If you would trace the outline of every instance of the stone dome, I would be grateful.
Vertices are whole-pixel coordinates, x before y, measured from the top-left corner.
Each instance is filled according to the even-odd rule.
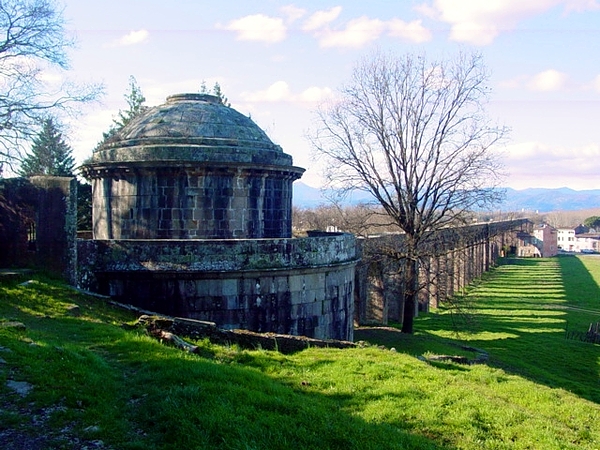
[[[204,94],[178,94],[167,97],[166,103],[149,109],[128,124],[114,136],[94,151],[90,164],[133,163],[173,162],[180,163],[216,163],[257,164],[287,166],[292,166],[292,157],[283,152],[280,146],[273,143],[262,129],[255,124],[250,118],[223,104],[217,96]]]
[[[235,239],[286,238],[291,237],[292,183],[302,175],[304,169],[293,166],[291,156],[286,154],[249,118],[222,104],[218,97],[202,94],[181,94],[168,97],[165,104],[148,109],[95,150],[91,161],[82,167],[84,175],[91,180],[93,188],[93,231],[95,239]]]

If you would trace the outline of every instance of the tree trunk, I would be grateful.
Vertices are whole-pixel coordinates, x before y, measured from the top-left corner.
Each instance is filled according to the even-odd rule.
[[[407,260],[405,276],[404,303],[404,311],[401,332],[411,334],[414,332],[414,320],[418,295],[418,260]]]

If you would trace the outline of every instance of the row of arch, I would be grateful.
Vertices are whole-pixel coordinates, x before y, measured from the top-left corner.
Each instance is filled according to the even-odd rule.
[[[516,249],[518,242],[518,233],[531,231],[532,223],[527,219],[517,219],[442,230],[434,235],[419,261],[419,303],[417,311],[427,311],[431,308],[436,308],[443,302],[462,292],[469,284],[496,265],[499,258]],[[403,311],[405,260],[382,257],[381,247],[402,248],[403,234],[372,237],[361,241],[362,259],[356,270],[355,320],[360,324],[376,323],[385,324],[391,321],[401,322]]]

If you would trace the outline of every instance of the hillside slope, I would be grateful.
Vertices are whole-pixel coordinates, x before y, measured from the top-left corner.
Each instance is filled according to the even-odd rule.
[[[198,342],[199,352],[195,355],[165,345],[133,325],[136,317],[45,278],[23,286],[14,281],[0,281],[0,441],[3,449],[95,448],[110,449],[426,449],[591,449],[600,447],[600,406],[589,399],[600,399],[597,377],[589,382],[579,359],[583,350],[587,361],[597,361],[600,355],[597,347],[565,340],[559,332],[565,311],[543,308],[539,297],[526,301],[536,291],[514,283],[533,270],[533,282],[553,307],[563,301],[550,292],[565,292],[552,275],[561,269],[540,260],[537,266],[511,265],[481,286],[477,295],[490,295],[496,284],[517,289],[484,305],[485,316],[473,311],[477,328],[464,335],[474,342],[455,341],[450,314],[428,314],[417,319],[418,335],[406,336],[391,328],[378,329],[389,346],[368,346],[345,350],[312,348],[291,355],[212,344],[206,340]],[[455,352],[468,356],[477,350],[463,345],[476,343],[490,355],[489,364],[463,365],[441,359],[434,361],[431,355]],[[561,355],[561,364],[543,360],[546,354]],[[589,295],[580,285],[578,297]],[[563,367],[579,368],[565,373]]]

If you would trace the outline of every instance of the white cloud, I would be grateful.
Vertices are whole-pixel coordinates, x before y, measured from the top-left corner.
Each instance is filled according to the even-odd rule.
[[[325,48],[330,47],[344,47],[359,48],[370,42],[379,38],[386,28],[385,22],[377,19],[372,19],[364,16],[348,22],[344,30],[338,31],[328,30],[320,33],[320,46]]]
[[[328,10],[324,10],[318,11],[312,14],[307,20],[304,24],[302,28],[305,31],[314,31],[319,30],[325,27],[334,20],[338,17],[342,10],[342,6],[337,6]]]
[[[423,26],[421,20],[417,20],[410,22],[405,22],[399,19],[391,19],[388,23],[389,35],[395,37],[399,37],[412,42],[419,43],[430,41],[432,37],[431,32]]]
[[[342,47],[359,48],[379,38],[385,32],[392,37],[396,37],[416,43],[421,43],[431,40],[431,32],[424,27],[421,20],[416,20],[408,22],[395,18],[386,21],[363,16],[348,21],[341,27],[330,26],[340,15],[342,11],[342,6],[336,6],[329,9],[314,11],[303,23],[300,30],[310,33],[318,40],[321,47]],[[284,40],[287,34],[287,24],[293,23],[306,15],[306,10],[291,4],[279,8],[284,18],[276,17],[271,17],[261,14],[250,15],[231,21],[227,25],[216,24],[217,28],[237,32],[237,40],[248,40],[268,42],[278,42]]]
[[[519,189],[530,187],[541,187],[554,188],[566,186],[575,189],[591,189],[600,188],[600,184],[597,175],[600,171],[600,145],[595,143],[574,148],[568,148],[557,146],[553,146],[538,142],[525,142],[507,146],[505,154],[505,164],[509,175],[507,182],[508,186]]]
[[[429,17],[447,23],[451,25],[450,39],[481,46],[490,44],[500,33],[514,29],[520,21],[544,12],[562,3],[566,10],[582,10],[597,7],[596,2],[589,0],[483,0],[461,0],[459,5],[456,0],[434,0],[432,4],[421,5],[416,9]]]
[[[533,76],[527,85],[531,90],[540,91],[557,91],[565,87],[567,79],[567,75],[554,69],[549,69]]]
[[[521,75],[511,79],[501,81],[498,83],[499,87],[509,89],[517,89],[525,87],[530,90],[545,92],[558,91],[567,87],[568,75],[554,69],[549,69],[531,76]],[[600,77],[599,75],[597,85],[600,91]]]
[[[144,42],[148,40],[150,34],[146,29],[141,29],[136,31],[132,31],[113,42],[112,46],[127,46],[139,44]]]
[[[260,41],[270,43],[275,43],[284,40],[286,36],[287,29],[282,18],[271,17],[261,14],[255,14],[231,21],[226,26],[217,25],[218,28],[222,28],[228,30],[237,32],[237,40]]]
[[[280,80],[274,83],[264,90],[253,92],[246,92],[242,93],[242,99],[247,102],[288,102],[302,104],[309,106],[316,104],[333,95],[333,92],[330,88],[310,87],[298,94],[293,93],[288,83]]]
[[[309,17],[302,27],[303,31],[312,32],[319,41],[320,46],[325,48],[332,47],[342,47],[359,48],[379,38],[386,30],[390,36],[399,38],[418,43],[429,41],[432,33],[424,27],[421,20],[408,22],[395,18],[386,21],[378,19],[374,19],[364,16],[350,20],[341,28],[334,28],[330,26],[333,21],[339,17],[343,7],[338,6],[327,10],[317,11]]]
[[[597,75],[592,82],[592,87],[596,92],[600,93],[600,75]]]
[[[314,103],[319,103],[328,98],[333,97],[333,91],[327,87],[323,88],[315,87],[310,87],[302,92],[299,97],[303,102]]]
[[[301,18],[306,14],[306,10],[299,8],[294,5],[287,5],[280,8],[281,12],[286,16],[286,23],[292,23]]]
[[[565,10],[568,11],[582,12],[587,11],[600,10],[600,3],[596,0],[565,0]]]
[[[245,101],[254,102],[271,102],[288,100],[292,97],[288,83],[284,81],[277,81],[264,90],[248,93],[249,92],[242,93],[242,97]]]

